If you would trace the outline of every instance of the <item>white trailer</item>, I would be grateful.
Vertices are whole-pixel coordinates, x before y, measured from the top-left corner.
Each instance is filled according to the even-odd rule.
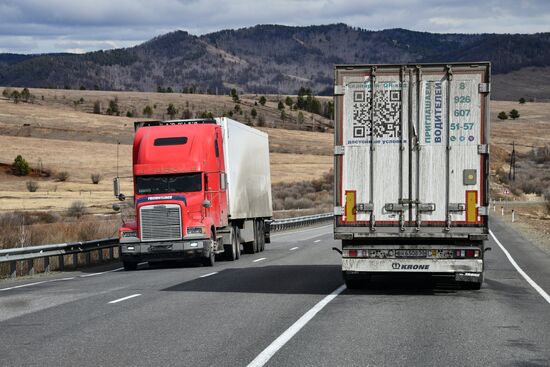
[[[238,224],[240,241],[244,244],[244,251],[250,253],[264,250],[257,245],[263,246],[264,241],[254,241],[256,230],[265,234],[265,242],[269,243],[270,239],[269,226],[265,227],[264,220],[272,218],[272,199],[268,134],[226,117],[214,119],[222,128],[227,184],[228,215],[229,223]],[[231,241],[230,236],[226,234],[223,241],[227,248]],[[255,229],[259,219],[261,219],[260,229]]]
[[[374,273],[395,272],[421,272],[452,275],[472,288],[479,288],[483,280],[484,241],[488,236],[489,108],[490,64],[486,62],[468,63],[394,65],[342,65],[335,68],[335,216],[334,237],[342,240],[342,272],[348,286],[354,287]]]

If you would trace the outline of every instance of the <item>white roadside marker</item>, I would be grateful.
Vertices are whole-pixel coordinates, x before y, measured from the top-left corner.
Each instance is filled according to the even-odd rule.
[[[260,367],[265,365],[273,356],[279,350],[295,335],[321,310],[344,290],[346,289],[346,285],[342,285],[324,298],[302,316],[291,326],[285,331],[257,356],[253,361],[248,364],[248,367]]]
[[[260,258],[252,261],[255,263],[256,262],[262,261],[267,259],[265,258]]]
[[[118,299],[108,302],[109,304],[113,304],[127,300],[133,298],[140,296],[142,295],[140,294],[134,294],[132,295]]]
[[[292,251],[299,249],[299,247],[294,247],[289,250]]]
[[[500,242],[496,237],[490,229],[489,233],[504,253],[510,262],[518,272],[550,305],[550,296],[534,281],[522,270],[506,249]]]
[[[214,275],[218,273],[219,272],[211,272],[213,273],[209,273],[198,277],[201,278],[208,277]]]

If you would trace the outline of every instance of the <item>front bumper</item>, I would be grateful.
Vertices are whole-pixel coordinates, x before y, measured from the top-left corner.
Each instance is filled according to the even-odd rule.
[[[209,239],[195,239],[191,240],[168,241],[156,242],[136,242],[120,243],[120,253],[122,261],[145,261],[182,260],[209,257],[212,250]]]
[[[359,272],[413,272],[436,273],[483,273],[483,259],[376,259],[354,258],[342,258],[342,270],[349,273]]]

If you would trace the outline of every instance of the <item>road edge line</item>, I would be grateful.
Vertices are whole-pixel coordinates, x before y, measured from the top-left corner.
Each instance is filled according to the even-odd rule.
[[[320,311],[343,291],[346,289],[346,285],[342,285],[325,297],[303,315],[292,325],[287,329],[266,348],[251,362],[246,366],[251,367],[259,367],[263,366],[295,335]]]
[[[513,258],[505,247],[504,247],[491,230],[488,231],[497,244],[507,257],[509,261],[523,278],[546,300],[546,302],[550,304],[550,295],[536,283],[533,279],[529,277],[517,263]]]

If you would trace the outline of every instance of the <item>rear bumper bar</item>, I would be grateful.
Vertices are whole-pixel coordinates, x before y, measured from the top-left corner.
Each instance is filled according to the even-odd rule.
[[[342,258],[342,270],[346,272],[414,272],[437,273],[479,273],[483,272],[483,259],[386,259]]]

